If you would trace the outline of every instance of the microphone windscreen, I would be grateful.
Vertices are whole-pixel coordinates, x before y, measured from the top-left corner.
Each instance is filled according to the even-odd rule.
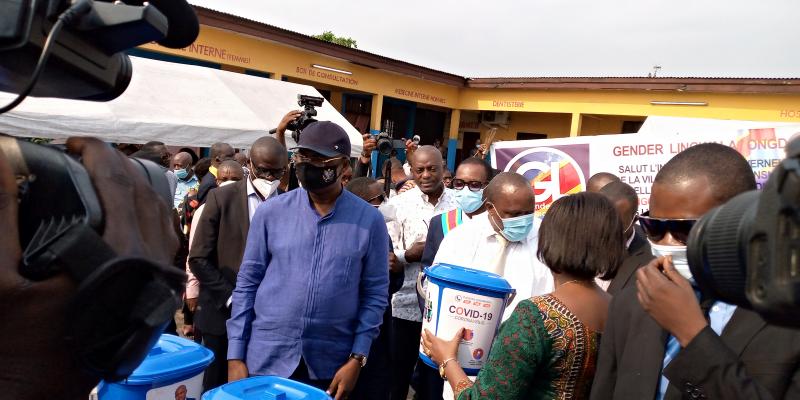
[[[153,6],[157,9],[167,18],[168,24],[168,29],[166,37],[156,42],[165,47],[178,49],[187,47],[193,43],[199,34],[199,22],[196,13],[186,0],[149,0],[149,4]],[[142,4],[143,2],[136,1],[132,3]]]

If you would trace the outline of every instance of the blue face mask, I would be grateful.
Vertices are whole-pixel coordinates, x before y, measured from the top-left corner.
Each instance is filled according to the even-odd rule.
[[[468,213],[472,213],[479,209],[483,205],[484,201],[482,197],[483,190],[476,192],[471,191],[468,187],[464,186],[461,190],[455,190],[455,197],[460,207],[464,212]]]
[[[178,170],[174,170],[174,174],[175,174],[177,178],[181,179],[185,179],[188,175],[188,170],[186,169],[176,169]]]
[[[533,228],[533,214],[527,214],[522,216],[507,218],[501,218],[504,227],[500,233],[510,242],[518,242],[525,239]],[[493,220],[490,217],[490,221],[494,224]]]

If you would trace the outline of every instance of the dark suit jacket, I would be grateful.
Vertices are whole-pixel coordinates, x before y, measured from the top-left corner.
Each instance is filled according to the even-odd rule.
[[[216,335],[226,335],[226,321],[230,316],[230,310],[226,304],[235,287],[237,275],[242,259],[250,223],[249,218],[246,179],[209,192],[205,207],[197,226],[189,258],[190,268],[200,283],[200,292],[197,311],[195,315],[195,324],[203,332]]]
[[[645,236],[636,230],[634,234],[634,238],[628,250],[628,255],[619,268],[616,275],[612,280],[607,290],[608,293],[614,295],[618,293],[623,289],[630,286],[635,287],[636,279],[635,273],[638,268],[650,262],[654,257],[651,252],[651,248]]]
[[[428,226],[429,228],[426,239],[425,246],[421,260],[422,265],[426,267],[432,264],[437,252],[444,237],[444,233],[442,227],[441,214],[438,214],[431,218]]]
[[[209,171],[202,179],[199,186],[197,196],[198,201],[200,205],[204,204],[207,200],[207,196],[209,192],[217,187],[216,182],[216,177]]]
[[[767,324],[754,312],[737,308],[721,335],[717,336],[710,327],[701,332],[686,348],[681,350],[664,371],[670,382],[665,398],[669,400],[702,398],[732,400],[743,399],[800,399],[800,332]],[[637,299],[637,288],[633,286],[626,289],[612,299],[605,329],[601,340],[597,370],[593,383],[591,399],[654,399],[660,377],[668,334],[641,307]]]

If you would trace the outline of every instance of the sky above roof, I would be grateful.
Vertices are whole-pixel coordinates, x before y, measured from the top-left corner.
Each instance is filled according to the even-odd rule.
[[[658,76],[742,77],[785,78],[800,77],[800,26],[797,22],[800,6],[799,0],[735,0],[715,1],[681,0],[532,0],[523,1],[433,0],[375,1],[358,0],[298,1],[272,0],[188,0],[194,4],[309,35],[331,30],[338,36],[353,37],[361,50],[468,77],[593,76],[646,76],[659,66]]]

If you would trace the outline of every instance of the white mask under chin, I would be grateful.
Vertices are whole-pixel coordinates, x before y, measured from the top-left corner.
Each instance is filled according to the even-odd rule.
[[[652,253],[655,257],[667,256],[671,256],[673,265],[679,274],[688,280],[693,281],[693,276],[688,265],[687,246],[672,246],[658,245],[649,240]]]
[[[252,179],[253,186],[265,199],[269,198],[278,188],[280,184],[280,180],[268,181],[265,179],[258,178],[256,179]]]

